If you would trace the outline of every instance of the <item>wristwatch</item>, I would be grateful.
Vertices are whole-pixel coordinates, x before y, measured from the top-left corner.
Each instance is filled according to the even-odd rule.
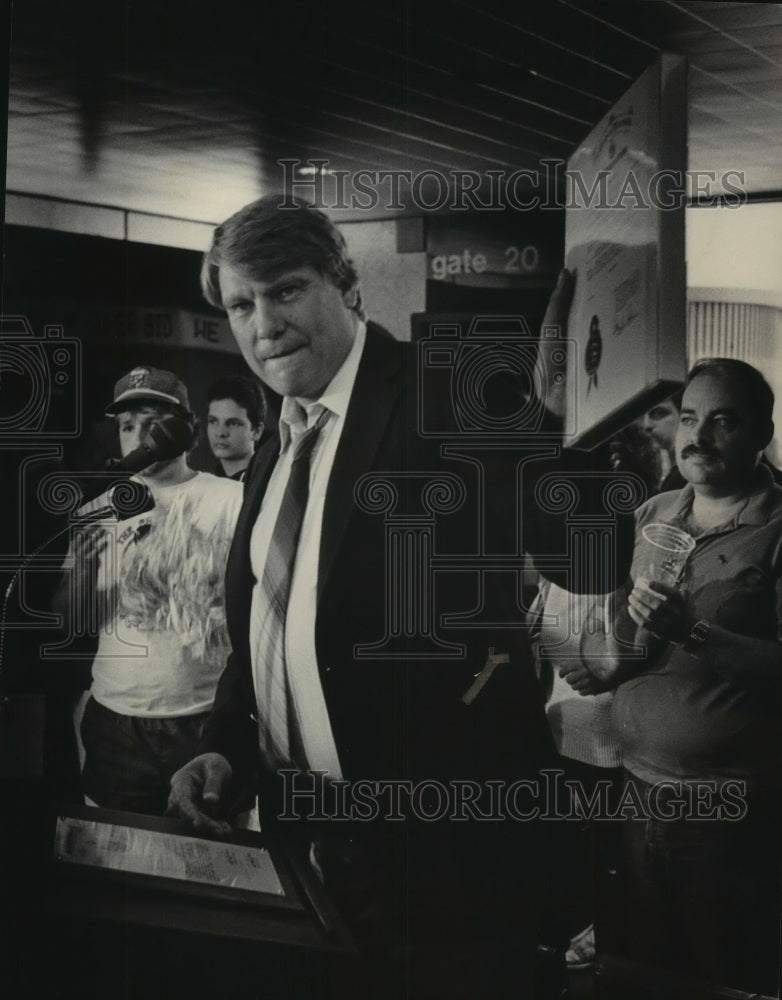
[[[692,627],[688,636],[682,644],[682,648],[687,652],[693,655],[697,655],[708,638],[711,631],[711,626],[709,622],[703,619],[699,619]]]

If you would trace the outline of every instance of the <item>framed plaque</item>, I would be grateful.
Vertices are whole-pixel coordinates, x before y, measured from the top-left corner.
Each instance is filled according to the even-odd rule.
[[[227,839],[198,837],[179,820],[72,804],[53,818],[51,914],[59,918],[99,920],[255,940],[304,948],[352,953],[356,946],[325,891],[301,852],[263,833],[236,829]]]
[[[686,316],[685,209],[687,178],[686,120],[686,62],[681,57],[664,54],[635,82],[568,160],[566,218],[566,265],[576,273],[575,295],[567,332],[577,345],[568,362],[569,404],[576,411],[567,414],[566,426],[574,429],[569,444],[591,448],[676,389],[685,376]]]

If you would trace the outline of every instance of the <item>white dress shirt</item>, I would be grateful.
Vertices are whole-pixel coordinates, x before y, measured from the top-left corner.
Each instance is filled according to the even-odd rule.
[[[313,769],[327,771],[330,779],[341,779],[342,772],[320,680],[315,641],[315,625],[317,610],[317,587],[323,515],[326,491],[366,338],[366,326],[360,323],[351,349],[344,363],[318,400],[284,397],[282,405],[280,422],[281,454],[273,471],[251,536],[250,551],[252,569],[257,581],[253,591],[250,622],[250,644],[253,676],[260,719],[266,708],[258,699],[258,692],[264,692],[265,664],[257,662],[259,624],[258,601],[263,599],[261,588],[266,557],[290,471],[293,453],[292,440],[305,429],[300,420],[300,407],[307,412],[307,428],[317,420],[319,404],[330,411],[310,461],[310,489],[299,540],[286,617],[285,654],[292,699],[296,708],[307,765]]]

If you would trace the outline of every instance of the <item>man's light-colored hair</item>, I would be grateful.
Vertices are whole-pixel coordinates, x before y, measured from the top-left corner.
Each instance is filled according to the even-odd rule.
[[[280,195],[270,195],[248,204],[215,229],[211,246],[204,256],[201,272],[201,288],[207,301],[218,308],[224,308],[219,285],[219,269],[224,264],[242,270],[255,280],[268,281],[278,273],[297,267],[310,266],[323,276],[328,277],[342,293],[356,288],[356,301],[352,308],[361,319],[365,318],[356,269],[348,254],[345,238],[326,215],[306,201],[288,198],[285,208],[280,208]]]

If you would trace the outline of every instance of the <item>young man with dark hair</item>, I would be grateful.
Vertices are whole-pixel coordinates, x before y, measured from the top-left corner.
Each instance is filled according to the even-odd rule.
[[[257,382],[242,376],[226,376],[215,381],[209,386],[208,393],[207,435],[211,450],[218,460],[216,475],[242,481],[263,432],[266,415],[266,406],[263,394]]]
[[[100,806],[161,815],[165,809],[171,775],[195,752],[227,651],[223,574],[242,495],[240,484],[189,468],[184,444],[180,455],[148,465],[135,477],[149,489],[154,508],[121,521],[102,522],[76,532],[56,601],[57,609],[69,617],[76,602],[92,609],[99,639],[92,667],[92,685],[81,723],[81,736],[86,756],[81,780],[86,798]],[[191,445],[196,431],[185,385],[171,372],[139,365],[118,381],[106,415],[115,418],[123,458],[139,448],[156,423],[172,413],[191,425]],[[85,515],[105,505],[104,495],[81,510]]]

